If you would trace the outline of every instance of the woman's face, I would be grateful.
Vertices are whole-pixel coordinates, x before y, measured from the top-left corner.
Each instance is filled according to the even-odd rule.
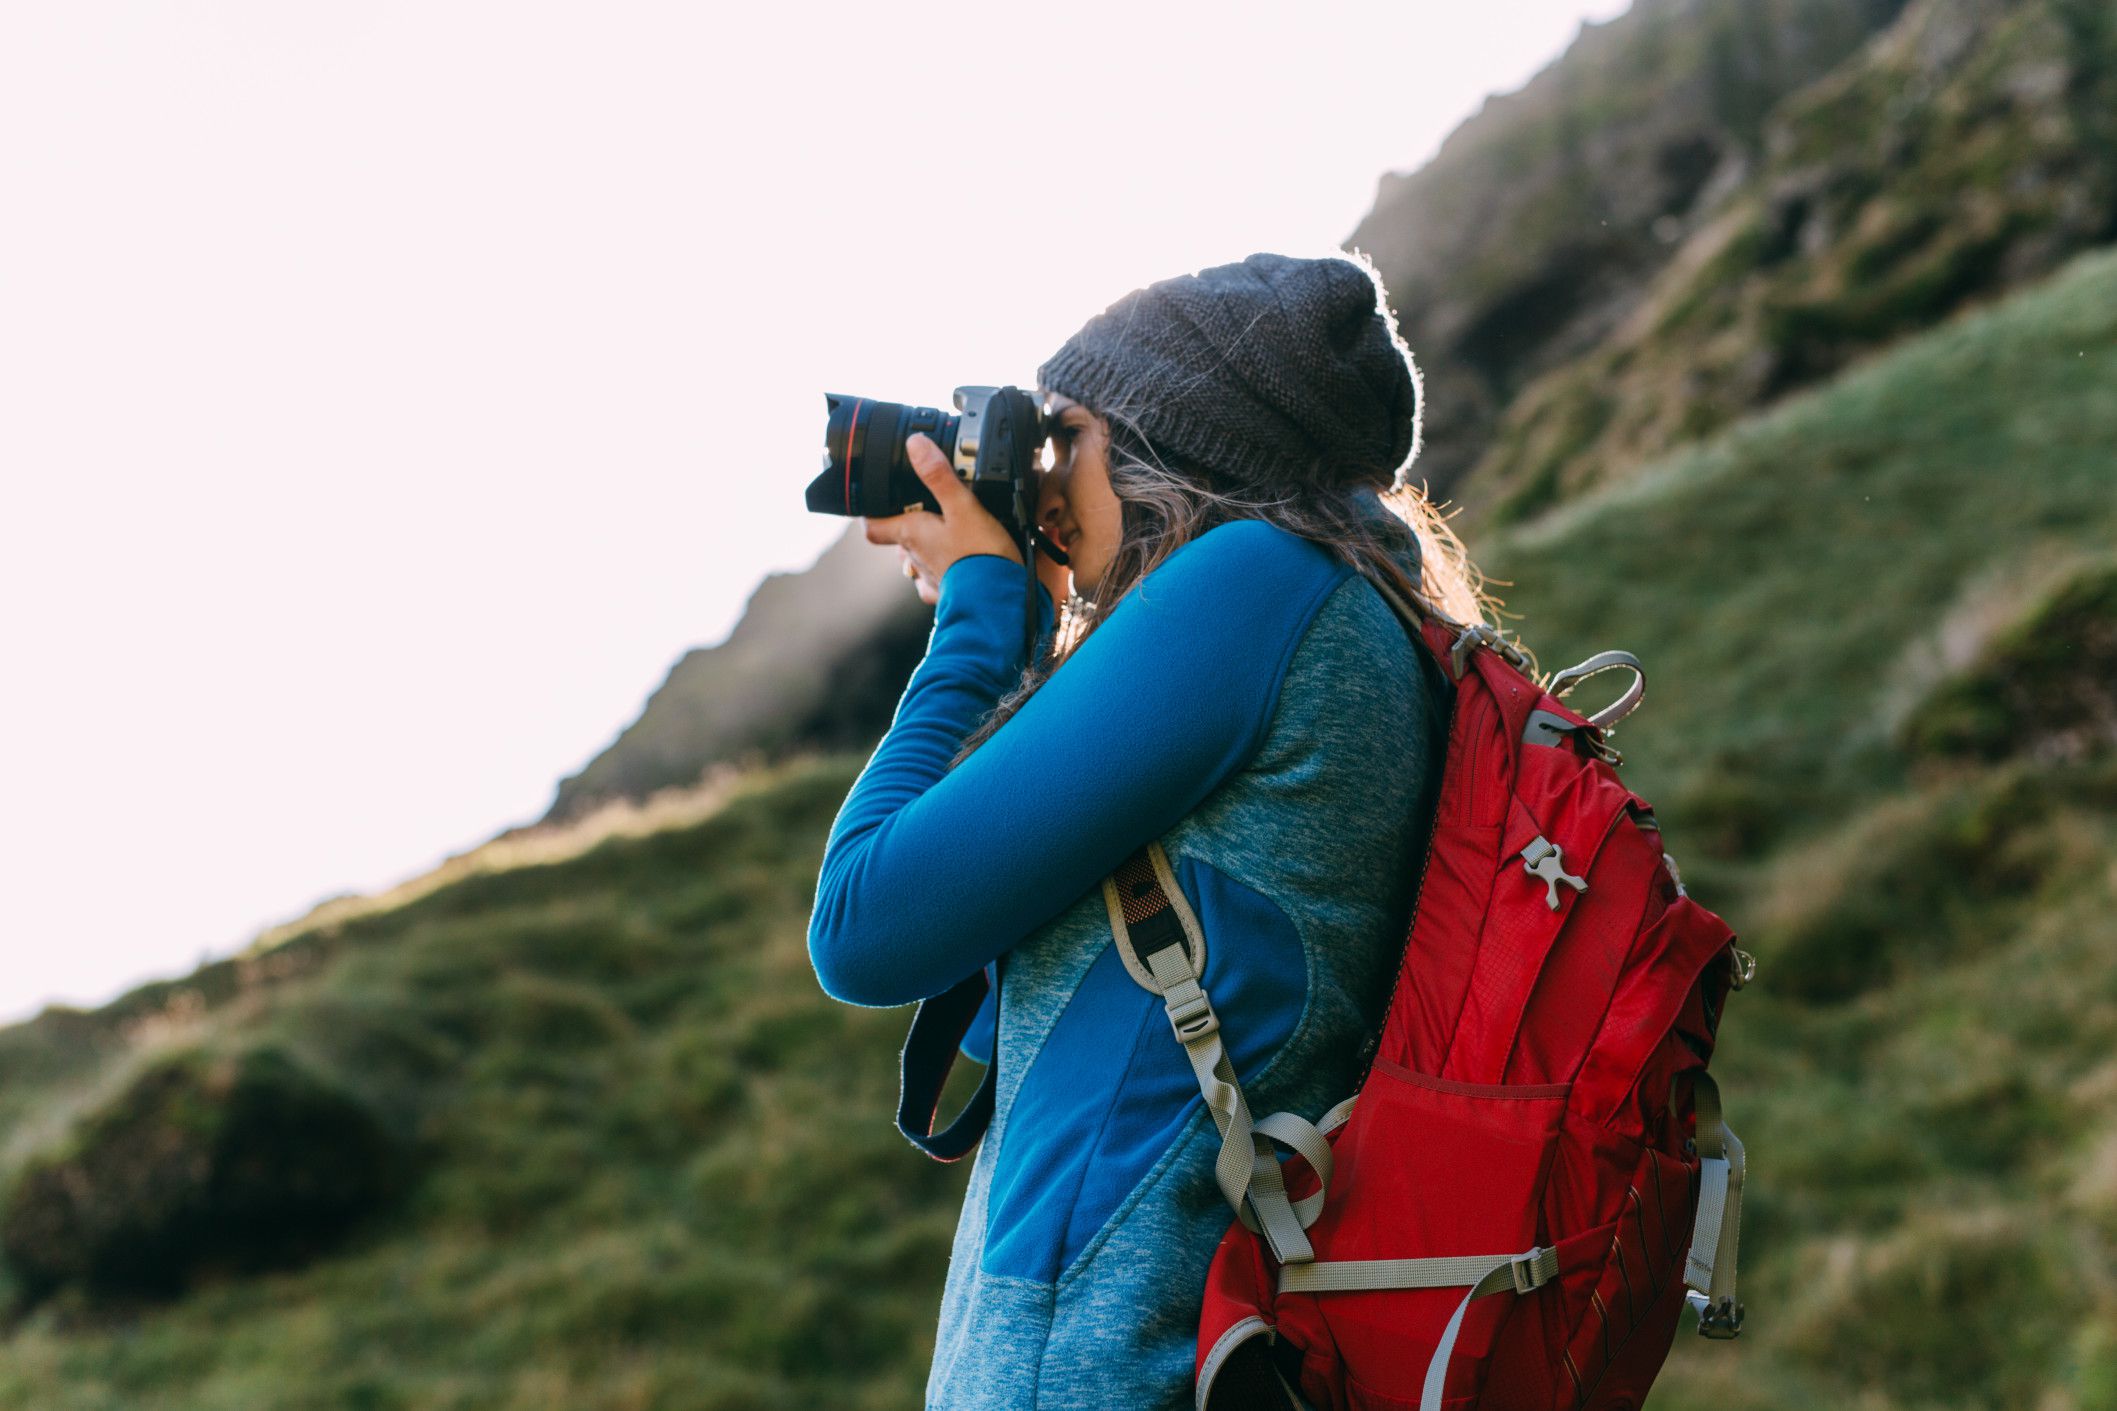
[[[1121,503],[1108,480],[1107,437],[1102,419],[1063,395],[1051,394],[1046,404],[1055,420],[1050,445],[1051,462],[1040,480],[1038,525],[1068,553],[1075,592],[1092,600],[1099,580],[1114,558],[1122,535]]]

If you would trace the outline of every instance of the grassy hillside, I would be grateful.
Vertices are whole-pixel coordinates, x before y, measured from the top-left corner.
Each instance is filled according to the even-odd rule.
[[[845,757],[762,774],[706,821],[644,838],[618,838],[573,861],[469,878],[403,907],[295,939],[245,966],[226,965],[121,1005],[126,1015],[50,1019],[0,1035],[0,1084],[19,1115],[33,1098],[53,1103],[82,1056],[117,1044],[91,1033],[132,1031],[147,1054],[120,1060],[101,1086],[122,1091],[135,1070],[171,1053],[283,1050],[340,1081],[405,1137],[409,1189],[358,1223],[329,1256],[304,1269],[239,1276],[204,1266],[187,1295],[169,1304],[67,1293],[43,1304],[0,1346],[0,1406],[11,1408],[561,1408],[565,1409],[885,1407],[916,1405],[953,1215],[957,1172],[912,1157],[888,1124],[902,1016],[832,1006],[817,993],[804,950],[805,919],[826,828],[858,765]]]
[[[1716,1067],[1754,1164],[1743,1263],[1751,1329],[1732,1347],[1681,1337],[1656,1408],[2117,1407],[2117,771],[2107,670],[2117,517],[2117,255],[2097,255],[2002,307],[1953,323],[1644,474],[1479,546],[1547,667],[1613,644],[1639,653],[1651,672],[1646,706],[1617,733],[1630,783],[1657,801],[1692,889],[1736,921],[1762,960],[1758,984],[1734,998]],[[321,1257],[275,1271],[250,1248],[199,1252],[174,1302],[62,1284],[0,1343],[0,1408],[892,1408],[917,1404],[960,1174],[916,1158],[887,1125],[902,1015],[845,1010],[820,998],[801,939],[824,830],[858,763],[840,756],[759,773],[712,815],[553,862],[466,877],[391,909],[351,916],[91,1015],[58,1014],[0,1033],[0,1162],[18,1194],[33,1173],[63,1171],[113,1205],[141,1188],[106,1150],[146,1078],[183,1056],[210,1113],[215,1075],[262,1063],[364,1110],[397,1164],[349,1228],[300,1227]],[[201,1125],[160,1130],[124,1151],[195,1144]],[[0,1208],[0,1239],[11,1238],[20,1194]]]

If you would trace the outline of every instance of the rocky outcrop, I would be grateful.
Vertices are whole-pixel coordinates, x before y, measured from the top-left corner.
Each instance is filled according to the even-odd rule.
[[[2040,279],[2078,250],[2117,238],[2117,14],[2102,0],[1920,0],[1846,64],[1783,102],[1767,117],[1757,168],[1688,219],[1672,255],[1594,345],[1528,382],[1499,412],[1489,440],[1461,485],[1464,503],[1501,519],[1521,518],[1630,470],[1961,309]]]
[[[1767,115],[1786,96],[1825,75],[1898,14],[1904,0],[1638,0],[1629,12],[1601,26],[1585,26],[1564,55],[1515,93],[1495,97],[1447,138],[1434,160],[1414,173],[1384,177],[1373,209],[1345,243],[1372,255],[1395,301],[1401,329],[1420,363],[1428,401],[1419,469],[1436,492],[1453,492],[1483,455],[1499,421],[1524,386],[1595,349],[1639,306],[1651,281],[1756,165]]]
[[[1425,445],[1417,468],[1432,488],[1487,521],[1523,518],[1634,468],[1969,304],[2037,279],[2079,248],[2117,237],[2117,12],[2097,0],[1640,0],[1621,18],[1584,28],[1564,55],[1517,92],[1492,98],[1416,173],[1384,177],[1373,210],[1346,243],[1375,258],[1426,380]],[[725,643],[686,654],[620,738],[560,787],[547,822],[692,782],[721,761],[865,746],[882,733],[930,633],[931,617],[855,528],[806,572],[768,578]]]

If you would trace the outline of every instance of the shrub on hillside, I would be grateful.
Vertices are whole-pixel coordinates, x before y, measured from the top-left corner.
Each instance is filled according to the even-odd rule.
[[[2048,878],[2093,874],[2093,847],[2082,842],[2071,811],[2103,786],[2096,775],[2067,775],[2026,767],[1892,802],[1781,861],[1775,883],[1761,899],[1751,933],[1770,960],[1773,991],[1806,1002],[1840,1002],[1901,977],[1965,959],[2003,942]]]
[[[2023,754],[2054,762],[2074,762],[2117,744],[2117,565],[2101,564],[2076,574],[1991,642],[1968,670],[1939,686],[1904,723],[1904,744],[1916,753],[1991,760]]]
[[[33,1301],[71,1284],[93,1294],[168,1295],[208,1270],[239,1270],[296,1263],[318,1251],[399,1187],[404,1170],[400,1148],[370,1108],[279,1046],[258,1045],[234,1052],[187,1049],[156,1059],[107,1101],[87,1111],[55,1145],[27,1160],[0,1206],[0,1248],[23,1295]]]

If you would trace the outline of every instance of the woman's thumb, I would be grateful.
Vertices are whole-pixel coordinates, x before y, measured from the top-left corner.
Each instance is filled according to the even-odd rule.
[[[907,440],[907,453],[914,469],[924,483],[944,506],[964,488],[948,459],[933,441],[923,433],[916,433]]]

